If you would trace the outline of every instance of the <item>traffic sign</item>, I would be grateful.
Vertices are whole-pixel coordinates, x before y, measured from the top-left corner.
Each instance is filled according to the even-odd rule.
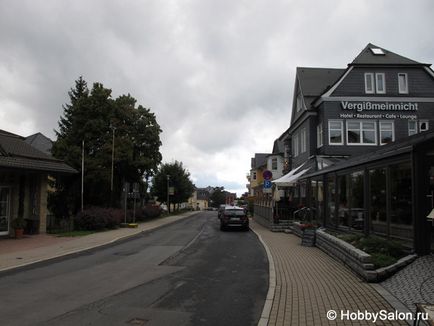
[[[263,171],[263,176],[264,180],[271,180],[272,178],[272,172],[268,170],[264,170],[266,171]]]
[[[263,186],[264,189],[270,189],[272,187],[272,183],[271,180],[265,180]]]

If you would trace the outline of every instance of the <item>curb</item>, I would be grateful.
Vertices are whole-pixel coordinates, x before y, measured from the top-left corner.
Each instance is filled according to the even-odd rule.
[[[112,239],[108,241],[88,247],[78,249],[70,251],[65,252],[60,254],[45,258],[21,264],[0,269],[0,275],[17,270],[24,269],[28,267],[50,261],[54,261],[60,259],[67,258],[71,256],[76,255],[90,251],[96,249],[110,246],[122,241],[125,241],[131,238],[136,237],[142,234],[149,232],[154,231],[167,225],[176,223],[200,213],[201,212],[195,212],[184,216],[179,216],[180,218],[174,221],[165,223],[151,227],[148,229],[141,230],[134,233]]]
[[[256,235],[263,246],[266,252],[269,263],[269,287],[267,295],[262,312],[260,319],[257,325],[260,326],[266,326],[268,325],[272,307],[274,299],[276,286],[276,275],[274,261],[271,252],[266,244],[263,240],[259,233],[252,229],[251,229]]]

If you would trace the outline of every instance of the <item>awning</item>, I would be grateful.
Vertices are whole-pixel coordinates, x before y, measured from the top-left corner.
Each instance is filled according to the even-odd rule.
[[[287,187],[293,185],[301,176],[307,172],[311,168],[304,169],[300,171],[301,166],[300,166],[295,169],[291,171],[286,175],[280,178],[273,181],[272,182],[276,184],[279,187]]]
[[[290,171],[290,172],[283,176],[278,179],[274,180],[272,180],[272,183],[276,183],[277,184],[287,182],[294,174],[300,170],[303,165],[301,165],[296,168]]]

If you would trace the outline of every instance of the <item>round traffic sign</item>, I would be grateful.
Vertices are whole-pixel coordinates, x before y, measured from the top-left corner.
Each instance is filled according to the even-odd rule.
[[[272,172],[268,170],[266,170],[263,172],[263,176],[264,180],[271,180],[272,176]]]

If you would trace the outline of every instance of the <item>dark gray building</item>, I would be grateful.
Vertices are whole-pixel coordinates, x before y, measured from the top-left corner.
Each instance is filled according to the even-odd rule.
[[[340,160],[358,154],[371,152],[381,146],[417,133],[429,130],[434,121],[434,74],[429,65],[414,61],[369,43],[358,56],[344,69],[316,68],[297,68],[291,124],[284,139],[291,139],[292,158],[291,167],[293,168],[309,160],[311,165],[318,165],[313,169],[320,169],[335,163]]]
[[[434,206],[434,95],[434,74],[429,65],[412,60],[369,43],[356,58],[344,69],[312,68],[297,68],[291,126],[282,138],[291,145],[291,169],[303,165],[310,170],[297,181],[289,199],[297,207],[304,206],[309,207],[314,220],[320,224],[345,231],[372,234],[401,241],[419,253],[428,253],[434,246],[434,226],[427,218]]]

